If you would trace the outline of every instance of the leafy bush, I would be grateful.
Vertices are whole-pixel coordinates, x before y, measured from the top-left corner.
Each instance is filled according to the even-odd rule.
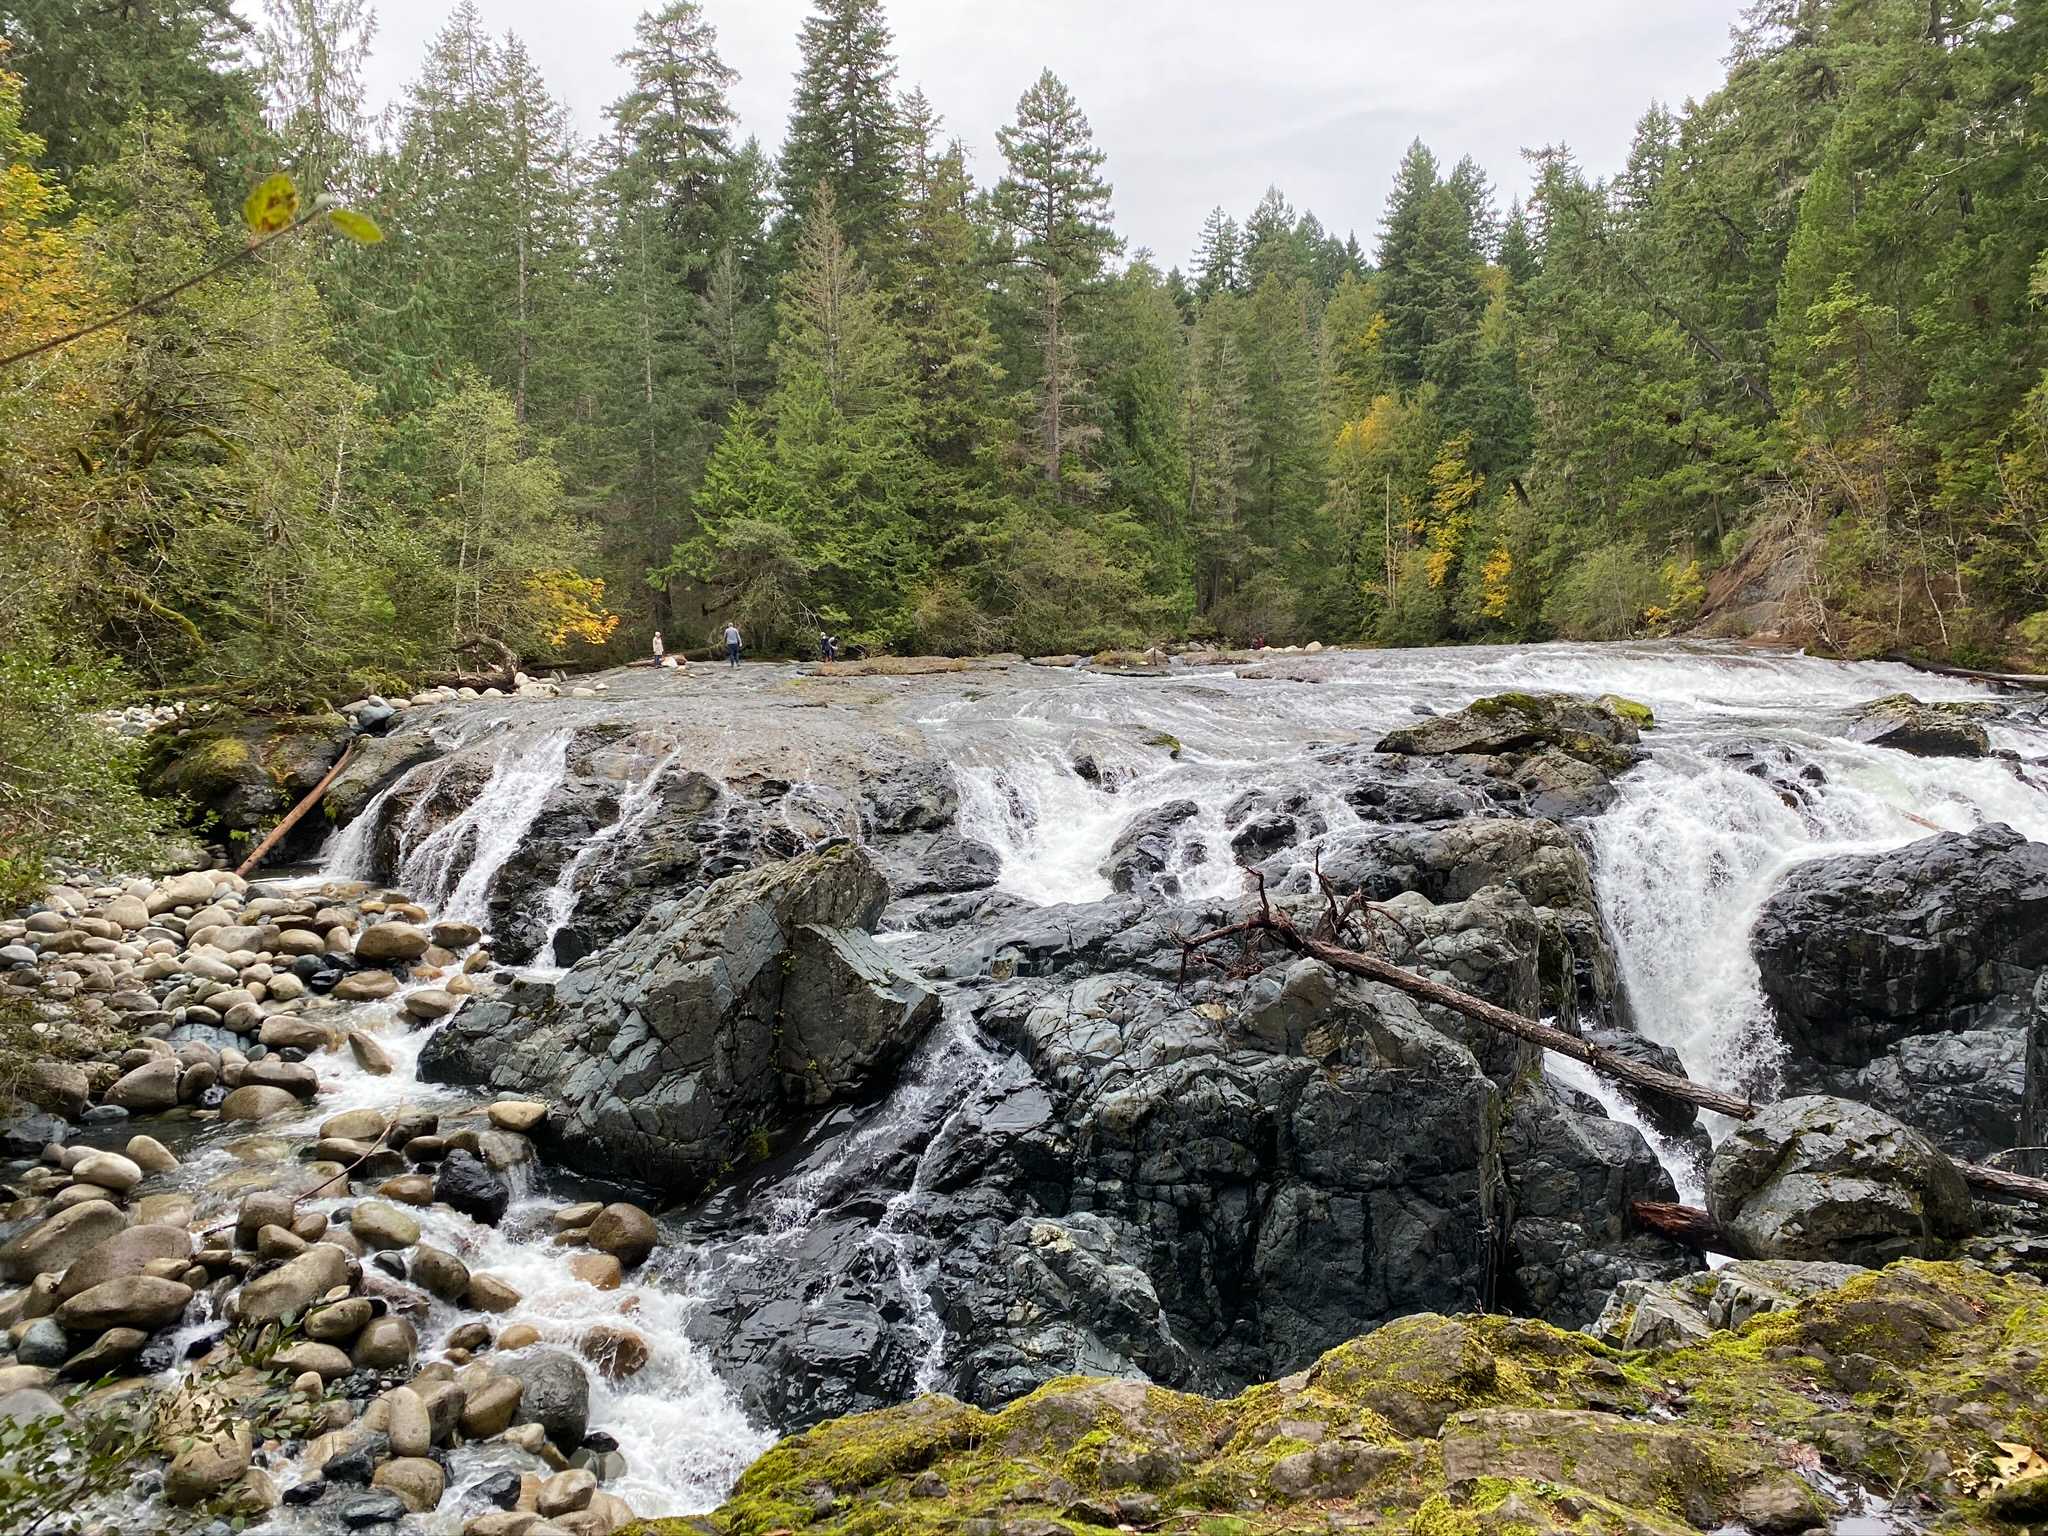
[[[1612,544],[1589,550],[1564,569],[1543,608],[1544,619],[1564,638],[1602,640],[1626,639],[1642,633],[1646,612],[1661,603],[1667,594],[1664,580],[1639,548],[1629,544]]]
[[[140,744],[110,734],[91,717],[123,696],[121,678],[110,662],[64,660],[42,648],[25,645],[0,653],[0,908],[23,904],[46,884],[52,860],[132,868],[161,856],[173,808],[144,796],[135,782]]]

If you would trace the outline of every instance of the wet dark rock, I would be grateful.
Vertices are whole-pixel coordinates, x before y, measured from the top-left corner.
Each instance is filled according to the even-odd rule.
[[[1562,694],[1507,693],[1477,700],[1465,709],[1392,732],[1378,743],[1379,752],[1428,757],[1492,759],[1522,792],[1529,815],[1554,818],[1589,816],[1606,809],[1616,796],[1611,781],[1638,760],[1639,727],[1650,725],[1650,712],[1642,706],[1610,696],[1590,700]]]
[[[323,1478],[315,1478],[292,1485],[282,1491],[282,1502],[288,1506],[301,1507],[319,1502],[330,1490],[333,1485]]]
[[[429,1042],[420,1060],[429,1079],[481,1083],[550,1102],[552,1136],[572,1162],[693,1186],[766,1154],[759,1141],[805,1107],[875,1092],[938,1014],[933,994],[894,969],[890,956],[867,936],[888,897],[883,877],[859,847],[842,844],[730,878],[692,897],[655,908],[629,941],[577,965],[552,988],[525,986],[469,1006]]]
[[[518,1473],[508,1468],[489,1473],[466,1489],[468,1496],[500,1509],[511,1509],[516,1505],[520,1493],[521,1481]]]
[[[373,1431],[365,1434],[352,1446],[329,1458],[322,1468],[322,1475],[328,1483],[368,1487],[377,1466],[391,1457],[391,1447],[388,1435]]]
[[[1116,892],[1173,896],[1179,892],[1179,883],[1168,871],[1200,847],[1183,836],[1180,829],[1200,813],[1196,802],[1188,798],[1167,803],[1140,814],[1115,839],[1100,869]]]
[[[1783,1070],[1788,1090],[1829,1092],[1871,1103],[1925,1131],[1954,1155],[1974,1160],[2016,1145],[2039,1145],[2048,1123],[2048,846],[2031,842],[2009,827],[1994,824],[1966,834],[1944,833],[1883,853],[1830,857],[1794,867],[1767,901],[1752,933],[1761,986],[1791,1047]]]
[[[40,1156],[45,1146],[54,1143],[61,1145],[69,1140],[72,1129],[68,1121],[59,1116],[38,1111],[34,1111],[0,1120],[0,1157],[32,1159]]]
[[[498,1369],[523,1383],[517,1422],[539,1424],[557,1446],[566,1450],[579,1446],[587,1430],[589,1411],[589,1380],[581,1363],[573,1356],[558,1349],[543,1349],[504,1362]]]
[[[1891,748],[1924,757],[1986,757],[1992,749],[1983,720],[1998,713],[1997,704],[1962,701],[1927,703],[1902,692],[1875,700],[1856,709],[1849,739]]]
[[[878,773],[863,785],[860,812],[862,828],[869,836],[907,833],[912,831],[939,832],[951,825],[958,812],[958,791],[951,774],[943,764],[928,758],[907,759]]]
[[[409,1511],[403,1500],[394,1493],[380,1489],[352,1497],[341,1503],[337,1514],[344,1527],[351,1530],[364,1530],[399,1523]]]
[[[949,832],[940,834],[917,859],[915,871],[907,880],[892,883],[897,896],[909,896],[980,891],[992,886],[1001,875],[1002,861],[996,850],[983,842]]]
[[[1514,1211],[1507,1238],[1513,1310],[1572,1328],[1583,1327],[1599,1315],[1611,1290],[1628,1280],[1667,1280],[1692,1268],[1693,1258],[1684,1248],[1643,1232],[1630,1213],[1634,1200],[1676,1201],[1677,1193],[1668,1174],[1639,1131],[1579,1105],[1539,1073],[1521,1081],[1509,1101],[1501,1156]]]
[[[1706,1189],[1709,1209],[1742,1258],[1828,1261],[1880,1266],[1903,1256],[1935,1257],[1951,1240],[1969,1235],[1977,1223],[1968,1190],[1954,1164],[1920,1133],[1870,1107],[1821,1096],[1804,1096],[1768,1105],[1724,1139],[1711,1161]]]
[[[474,1154],[459,1148],[449,1151],[435,1174],[435,1199],[488,1225],[495,1225],[503,1216],[510,1203],[510,1190],[506,1183]]]

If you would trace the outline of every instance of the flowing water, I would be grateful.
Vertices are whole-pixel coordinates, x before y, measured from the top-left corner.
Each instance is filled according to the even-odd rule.
[[[936,686],[914,695],[913,720],[959,780],[961,833],[989,842],[1002,856],[1001,890],[1032,903],[1086,902],[1110,893],[1100,866],[1114,839],[1137,816],[1182,798],[1199,807],[1182,835],[1197,851],[1178,872],[1190,896],[1236,893],[1244,879],[1229,850],[1223,810],[1240,792],[1270,781],[1302,785],[1332,832],[1356,823],[1331,747],[1370,747],[1387,730],[1505,689],[1621,694],[1653,707],[1659,719],[1613,810],[1588,824],[1598,892],[1642,1031],[1675,1049],[1696,1079],[1738,1088],[1769,1080],[1776,1044],[1748,948],[1748,927],[1778,877],[1800,859],[1894,846],[1942,829],[2001,821],[2048,840],[2048,797],[2011,761],[1928,761],[1847,741],[1847,708],[1901,690],[1926,699],[1993,698],[1977,686],[1874,664],[1851,665],[1707,646],[1555,646],[1275,658],[1304,681],[1177,667],[1155,678],[1031,674],[1013,686]],[[591,1423],[618,1436],[630,1470],[617,1490],[643,1515],[707,1509],[766,1442],[683,1334],[693,1293],[658,1285],[659,1256],[620,1292],[597,1292],[575,1280],[545,1231],[551,1199],[529,1183],[506,1221],[490,1229],[443,1211],[422,1214],[431,1238],[514,1283],[526,1300],[499,1323],[532,1321],[547,1342],[569,1345],[597,1323],[627,1321],[654,1347],[648,1368],[616,1386],[596,1381]],[[566,771],[567,735],[509,731],[475,803],[439,828],[398,827],[399,882],[445,915],[487,922],[489,884]],[[996,1067],[992,1053],[956,1021],[934,1032],[878,1112],[793,1183],[757,1233],[716,1260],[743,1264],[801,1235],[911,1127],[957,1116]],[[395,1056],[390,1077],[364,1075],[345,1057],[323,1057],[318,1120],[352,1107],[456,1102],[415,1077],[423,1031],[407,1032],[393,1002],[358,1010]],[[911,1238],[931,1136],[912,1176],[877,1217],[872,1240],[900,1278],[928,1350],[918,1385],[934,1386],[945,1339],[930,1293],[932,1261]],[[583,849],[549,899],[547,960],[583,868],[646,814],[673,759],[665,759],[624,797],[617,820]],[[361,878],[371,869],[369,813],[329,847],[329,874]],[[1996,743],[2036,763],[2048,756],[2048,729],[2038,717],[2001,723]],[[1575,1063],[1552,1062],[1554,1074],[1640,1127],[1628,1105]],[[847,808],[822,802],[791,820],[792,834],[844,830]],[[438,1306],[421,1340],[432,1348],[457,1319]],[[225,1150],[197,1157],[193,1177],[220,1171]],[[1769,781],[1745,769],[1762,758],[1776,768]]]

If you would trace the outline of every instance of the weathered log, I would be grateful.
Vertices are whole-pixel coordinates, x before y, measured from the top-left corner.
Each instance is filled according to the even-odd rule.
[[[1284,913],[1276,913],[1262,903],[1261,913],[1239,924],[1181,940],[1185,954],[1226,937],[1268,932],[1289,948],[1347,974],[1377,981],[1433,1004],[1464,1014],[1496,1029],[1580,1061],[1609,1076],[1639,1088],[1738,1119],[1749,1119],[1754,1107],[1749,1100],[1696,1084],[1687,1078],[1618,1055],[1554,1027],[1523,1016],[1445,984],[1420,977],[1388,961],[1302,934]]]
[[[1882,660],[1934,675],[1959,678],[2005,687],[2033,690],[2048,690],[2048,675],[2003,673],[1920,659],[1904,653],[1892,652],[1884,655]]]
[[[1682,1204],[1640,1200],[1632,1203],[1632,1214],[1639,1225],[1680,1244],[1718,1253],[1731,1252],[1730,1241],[1707,1210]]]
[[[351,739],[333,766],[319,782],[273,829],[235,870],[237,877],[246,877],[290,830],[318,803],[352,756],[356,741]]]
[[[1286,947],[1344,973],[1380,982],[1586,1064],[1610,1078],[1739,1120],[1751,1119],[1759,1107],[1749,1100],[1696,1084],[1688,1079],[1624,1057],[1445,984],[1414,975],[1393,963],[1302,933],[1285,913],[1272,910],[1261,882],[1259,911],[1239,923],[1190,937],[1180,937],[1183,978],[1189,957],[1206,945],[1229,938],[1269,934]],[[2032,1177],[1989,1166],[1958,1162],[1956,1166],[1970,1185],[1987,1193],[2048,1205],[2048,1178]]]

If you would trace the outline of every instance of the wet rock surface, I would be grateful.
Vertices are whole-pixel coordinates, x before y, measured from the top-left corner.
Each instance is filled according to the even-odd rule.
[[[1944,833],[1883,853],[1823,859],[1795,867],[1771,894],[1752,933],[1762,986],[1792,1047],[1783,1069],[1789,1090],[1821,1091],[1865,1101],[1926,1132],[1953,1155],[1975,1160],[2010,1147],[2039,1145],[2048,1126],[2048,845],[2030,842],[2008,826],[1992,825],[1967,834]]]

